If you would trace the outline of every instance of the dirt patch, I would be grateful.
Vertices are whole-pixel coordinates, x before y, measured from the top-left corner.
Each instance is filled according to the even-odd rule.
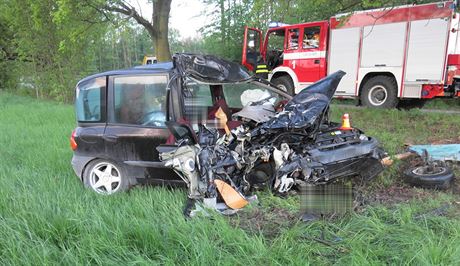
[[[365,204],[381,204],[392,205],[400,203],[405,203],[415,199],[425,199],[434,197],[433,193],[427,190],[417,189],[403,185],[395,184],[388,187],[380,189],[371,193],[367,193],[363,195],[361,200]]]
[[[260,234],[269,239],[273,239],[280,235],[283,231],[285,229],[292,227],[299,219],[298,215],[282,208],[271,207],[267,209],[263,209],[256,207],[254,208],[240,211],[234,216],[230,217],[229,221],[232,226],[240,228],[251,234]]]
[[[455,137],[446,139],[437,139],[436,137],[430,138],[428,139],[428,143],[433,145],[448,144],[455,144],[460,143],[460,136],[457,136],[459,137]]]

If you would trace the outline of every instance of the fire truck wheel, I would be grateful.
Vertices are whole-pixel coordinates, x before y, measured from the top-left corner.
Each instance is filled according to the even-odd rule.
[[[397,90],[397,86],[396,82],[392,77],[384,76],[376,76],[369,79],[364,85],[360,96],[361,102],[364,106],[382,108],[395,108],[398,104]]]
[[[292,79],[288,76],[280,76],[270,81],[280,89],[290,94],[290,95],[294,95],[294,85]]]

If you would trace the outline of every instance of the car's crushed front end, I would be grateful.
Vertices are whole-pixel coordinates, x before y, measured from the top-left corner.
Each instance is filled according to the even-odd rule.
[[[283,108],[278,113],[270,97],[249,103],[241,110],[228,117],[222,112],[216,115],[220,121],[221,129],[211,128],[201,124],[197,133],[185,123],[167,123],[176,140],[176,144],[172,146],[159,146],[158,150],[165,165],[171,167],[182,177],[189,187],[188,197],[193,200],[216,199],[220,196],[231,209],[244,206],[246,202],[245,196],[254,188],[268,187],[277,193],[285,194],[297,185],[304,184],[316,185],[329,183],[346,177],[357,176],[367,179],[373,178],[384,170],[381,161],[384,154],[376,139],[366,136],[361,130],[349,127],[345,128],[338,123],[330,122],[328,118],[329,106],[338,84],[345,73],[339,71],[306,88],[284,104]],[[179,59],[178,65],[182,65],[183,74],[203,82],[243,82],[251,79],[230,64],[224,65],[209,58],[199,58],[195,56],[186,58],[185,62]],[[230,119],[239,120],[240,126],[231,129],[227,126]],[[234,195],[236,191],[240,197]]]

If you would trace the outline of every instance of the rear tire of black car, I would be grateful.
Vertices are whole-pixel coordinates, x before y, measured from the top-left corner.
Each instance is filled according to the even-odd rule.
[[[109,195],[129,190],[131,184],[130,179],[124,167],[121,165],[113,161],[105,159],[97,159],[90,162],[85,168],[83,175],[83,182],[85,186],[100,194]]]
[[[375,76],[366,81],[362,89],[360,96],[361,103],[365,106],[376,108],[395,108],[398,104],[399,100],[397,96],[397,84],[394,78],[387,76]]]
[[[285,75],[278,77],[271,80],[271,82],[275,85],[280,89],[286,92],[291,95],[294,95],[295,91],[294,89],[294,85],[292,80],[289,76]]]
[[[404,172],[405,180],[408,183],[415,186],[424,188],[439,189],[444,190],[449,188],[454,176],[454,175],[451,169],[445,166],[441,166],[437,167],[436,171],[427,171],[427,166],[421,166],[417,167],[408,169]]]

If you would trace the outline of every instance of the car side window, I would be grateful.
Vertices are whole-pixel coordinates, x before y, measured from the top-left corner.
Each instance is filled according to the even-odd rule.
[[[189,78],[186,78],[184,84],[183,91],[182,89],[184,104],[184,115],[187,121],[189,121],[193,124],[200,123],[204,120],[206,120],[208,115],[208,108],[213,107],[213,102],[211,92],[210,85],[201,83]]]
[[[193,104],[203,106],[212,106],[213,104],[211,92],[210,87],[210,85],[208,84],[199,83],[189,78],[186,78],[184,86],[185,84],[186,90],[184,91],[185,97],[186,95],[185,100],[189,101],[193,100]]]
[[[142,75],[137,76],[126,76],[116,77],[113,79],[114,95],[114,122],[124,124],[140,125],[158,127],[165,127],[166,115],[167,75],[154,75],[150,76]]]
[[[77,118],[79,122],[102,122],[102,106],[105,106],[105,97],[106,81],[106,77],[99,78],[93,79],[78,85],[76,91],[76,98],[75,102]]]

